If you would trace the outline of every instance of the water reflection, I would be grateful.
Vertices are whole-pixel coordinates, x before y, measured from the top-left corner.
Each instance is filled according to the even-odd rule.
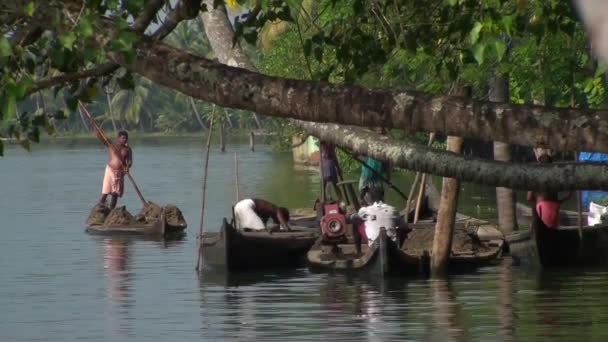
[[[435,326],[433,340],[444,341],[465,341],[465,336],[464,331],[459,321],[460,313],[460,305],[450,283],[449,279],[442,278],[432,279],[430,285],[431,291],[432,305],[434,309],[434,317]]]
[[[109,300],[105,317],[108,321],[109,329],[109,333],[113,336],[128,336],[131,329],[131,322],[129,310],[132,306],[131,296],[130,261],[129,248],[131,241],[126,238],[121,238],[105,237],[101,242],[103,253],[103,267],[106,277],[106,295]]]
[[[513,259],[508,256],[502,259],[498,269],[497,287],[498,303],[497,311],[499,328],[499,334],[502,341],[514,341],[514,324],[515,318],[513,302],[514,300],[515,287],[513,281]]]

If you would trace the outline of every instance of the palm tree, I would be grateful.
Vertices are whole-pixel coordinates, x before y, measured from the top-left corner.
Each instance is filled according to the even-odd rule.
[[[114,110],[118,111],[121,123],[122,126],[126,126],[130,123],[139,124],[142,115],[147,112],[144,109],[145,101],[149,94],[149,90],[142,77],[133,89],[120,89],[111,99],[109,105]]]

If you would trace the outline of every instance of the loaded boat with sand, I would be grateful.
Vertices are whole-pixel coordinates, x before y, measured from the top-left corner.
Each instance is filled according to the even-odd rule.
[[[86,222],[87,226],[86,231],[93,234],[112,234],[135,235],[162,237],[174,237],[184,235],[187,224],[179,208],[173,205],[167,205],[162,207],[152,202],[148,201],[139,213],[135,216],[128,212],[125,206],[116,207],[112,210],[105,206],[101,205],[97,205],[92,208],[89,216]]]
[[[344,212],[332,204],[325,206],[325,220],[321,221],[322,235],[308,253],[307,258],[309,267],[314,270],[330,270],[363,273],[369,273],[380,276],[391,275],[424,274],[429,273],[435,222],[431,220],[422,220],[415,224],[392,224],[384,223],[370,238],[370,229],[364,225],[369,223],[353,220],[346,220]],[[455,227],[449,264],[451,272],[471,269],[488,264],[500,257],[503,251],[504,237],[493,224],[464,215],[458,214]],[[371,221],[381,221],[381,211],[376,210]],[[387,215],[394,217],[394,212]]]

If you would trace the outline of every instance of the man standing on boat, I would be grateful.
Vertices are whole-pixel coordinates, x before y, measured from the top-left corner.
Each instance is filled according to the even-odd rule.
[[[337,158],[334,145],[325,141],[320,141],[319,145],[320,157],[320,169],[323,195],[322,198],[327,199],[327,185],[332,183],[336,196],[335,201],[339,203],[342,199],[342,192],[338,186],[337,165]]]
[[[559,215],[561,203],[563,203],[571,197],[572,193],[568,192],[567,196],[559,200],[559,192],[537,192],[529,191],[527,194],[527,199],[534,202],[534,209],[545,226],[549,228],[557,228],[559,225]],[[549,154],[543,154],[538,156],[538,162],[544,164],[551,163],[553,160]]]
[[[264,230],[272,231],[273,230],[267,227],[267,221],[271,218],[275,224],[277,224],[281,230],[291,231],[289,224],[290,215],[289,210],[283,207],[279,207],[272,203],[265,200],[253,198],[254,199],[244,199],[240,201],[234,206],[235,224],[237,229],[241,229]]]
[[[128,143],[128,133],[122,129],[118,133],[115,141],[106,140],[100,135],[99,131],[96,131],[98,137],[106,147],[108,151],[108,159],[103,179],[101,195],[99,201],[99,205],[105,206],[106,202],[107,196],[111,194],[110,209],[114,209],[117,203],[118,197],[122,197],[124,190],[124,177],[131,167],[133,162],[132,151]]]
[[[389,164],[386,162],[372,158],[372,157],[367,156],[363,159],[364,165],[362,165],[361,174],[359,182],[359,193],[360,201],[362,206],[367,206],[371,205],[375,202],[384,201],[384,189],[382,176],[383,176],[390,181],[390,175]],[[377,127],[374,131],[380,135],[384,135],[386,132],[383,127]]]

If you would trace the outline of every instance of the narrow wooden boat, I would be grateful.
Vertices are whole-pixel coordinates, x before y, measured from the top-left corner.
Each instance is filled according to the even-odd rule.
[[[449,272],[458,272],[469,271],[492,263],[499,259],[503,252],[504,246],[504,239],[502,235],[493,225],[487,224],[472,223],[470,220],[463,220],[464,215],[460,215],[461,221],[456,223],[451,253],[449,259],[448,266]],[[405,271],[411,273],[430,274],[431,252],[431,246],[414,246],[406,239],[401,247],[403,257],[408,265]],[[432,240],[432,236],[434,232],[434,224],[424,223],[412,224],[412,231],[408,234],[408,238],[413,239],[414,234],[423,233],[428,233]],[[471,243],[463,245],[456,243],[456,239],[464,239],[462,238],[470,239]]]
[[[303,264],[305,255],[319,235],[318,229],[304,224],[314,222],[313,218],[306,220],[294,220],[290,221],[291,231],[279,231],[271,233],[264,231],[238,230],[224,218],[219,233],[208,233],[203,236],[201,252],[205,266],[218,270],[223,270],[229,272],[240,270],[245,270],[295,266]]]
[[[159,219],[151,223],[137,223],[125,225],[88,225],[86,229],[87,232],[93,234],[118,235],[140,235],[160,237],[176,237],[184,234],[187,227],[187,223],[177,224],[169,224],[165,217],[164,208],[160,214]]]
[[[381,229],[378,238],[369,246],[365,243],[361,244],[361,252],[357,253],[356,248],[356,244],[352,243],[338,244],[334,246],[322,245],[320,238],[310,250],[307,254],[307,259],[309,267],[313,270],[330,270],[354,272],[362,272],[379,276],[385,276],[389,274],[400,274],[408,267],[405,259],[396,242],[392,241],[387,235],[385,229]]]
[[[339,244],[335,247],[321,244],[321,237],[306,255],[309,266],[312,270],[330,270],[356,272],[371,273],[379,276],[394,275],[428,274],[430,269],[430,248],[421,248],[415,249],[409,248],[407,236],[401,246],[386,236],[386,232],[382,229],[379,237],[372,245],[362,244],[360,253],[356,253],[356,244],[352,243]],[[456,250],[453,245],[453,248],[449,263],[450,271],[464,271],[492,263],[502,255],[504,239],[501,233],[492,224],[463,215],[458,215],[459,220],[456,224],[458,229],[468,226],[477,243],[473,248]],[[408,235],[420,232],[432,233],[435,223],[427,221],[409,225]]]
[[[583,226],[579,233],[578,225],[562,225],[557,228],[548,228],[540,219],[535,210],[531,210],[531,220],[530,227],[509,235],[506,238],[509,252],[518,264],[548,268],[553,267],[576,266],[595,266],[608,264],[608,224],[601,224],[590,226]],[[567,217],[573,215],[563,215]]]

